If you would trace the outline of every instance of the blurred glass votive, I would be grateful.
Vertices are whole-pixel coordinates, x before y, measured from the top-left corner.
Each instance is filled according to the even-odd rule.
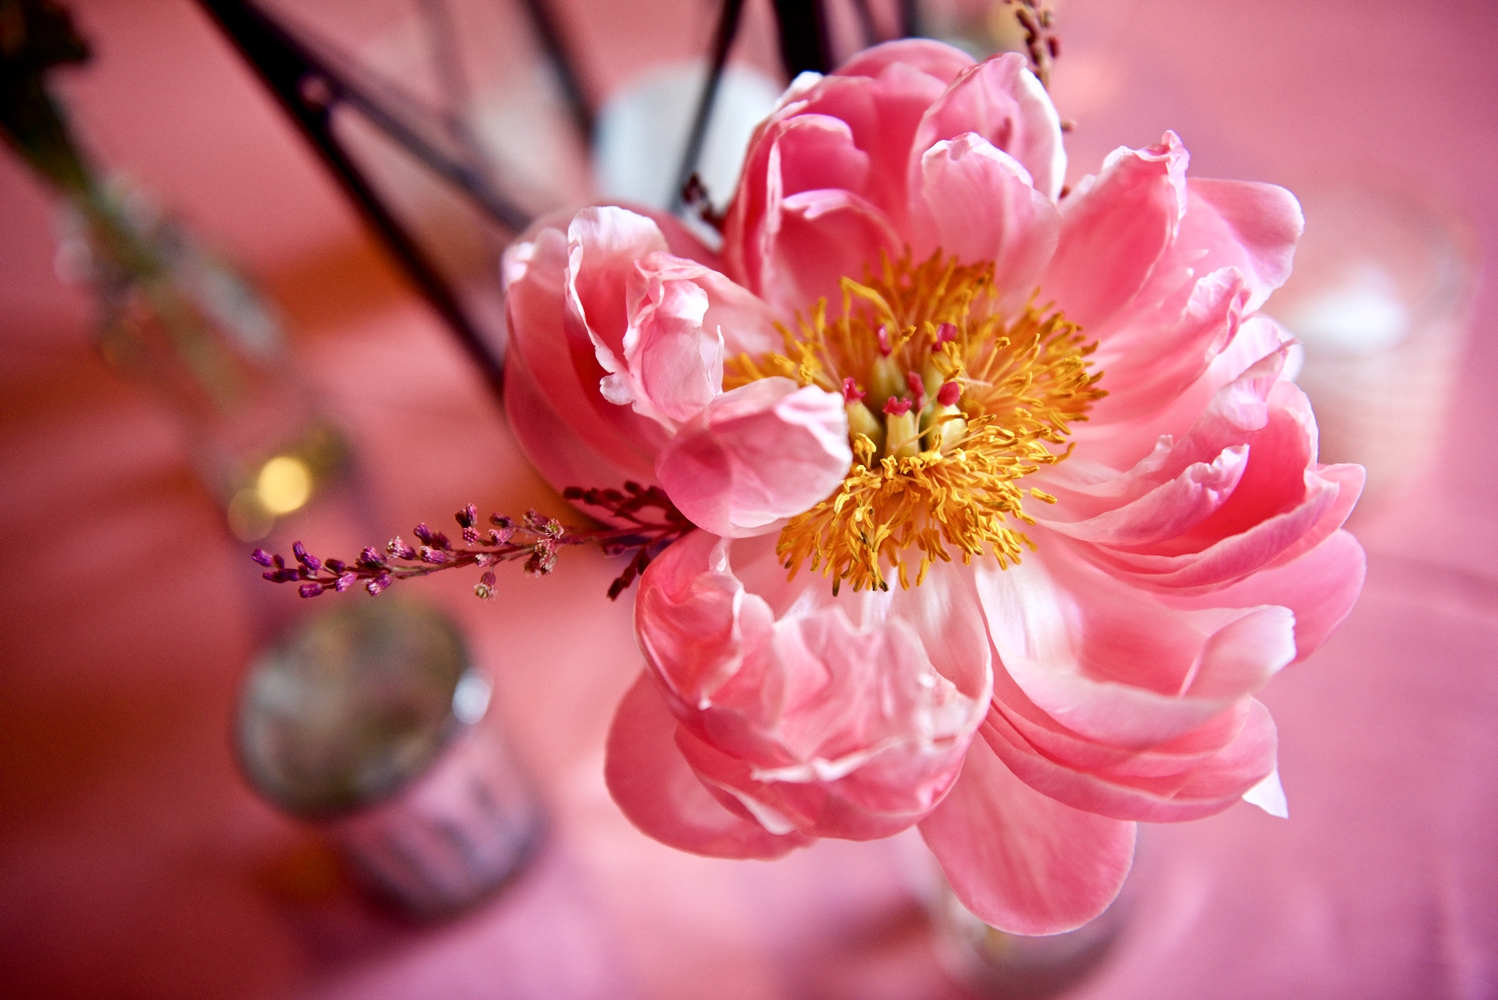
[[[933,931],[933,946],[937,959],[950,977],[977,997],[1010,1000],[1039,1000],[1064,994],[1095,972],[1109,955],[1126,922],[1131,900],[1127,887],[1107,910],[1090,922],[1068,933],[1034,937],[1007,933],[983,923],[960,902],[939,872],[928,902]]]
[[[237,714],[236,749],[247,779],[272,804],[327,831],[362,878],[414,915],[435,916],[454,912],[494,890],[522,868],[539,842],[544,820],[536,797],[488,709],[492,688],[485,675],[472,667],[463,638],[450,620],[435,611],[384,597],[338,608],[311,618],[258,658],[246,678]]]
[[[1297,249],[1291,278],[1265,308],[1300,340],[1304,359],[1295,379],[1311,399],[1319,424],[1321,462],[1358,462],[1367,469],[1366,497],[1378,497],[1409,481],[1437,451],[1469,321],[1476,276],[1476,248],[1467,230],[1451,215],[1398,188],[1348,181],[1296,189],[1306,217],[1305,233]]]

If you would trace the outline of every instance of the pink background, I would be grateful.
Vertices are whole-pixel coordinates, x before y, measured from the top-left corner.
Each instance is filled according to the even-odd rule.
[[[932,998],[962,995],[939,971],[911,885],[912,843],[826,844],[774,864],[717,862],[673,853],[632,831],[601,784],[602,741],[612,707],[639,668],[624,602],[601,597],[615,567],[583,555],[545,581],[502,575],[499,604],[473,601],[467,580],[435,580],[421,591],[462,617],[497,686],[496,709],[542,787],[554,824],[542,856],[509,892],[455,921],[419,928],[370,905],[349,884],[318,839],[257,801],[234,771],[227,735],[237,683],[271,605],[294,595],[257,589],[253,568],[191,476],[171,414],[95,357],[86,299],[55,278],[50,200],[9,155],[0,158],[0,523],[8,548],[0,620],[0,994],[22,997],[535,997]],[[1426,470],[1408,493],[1354,515],[1370,561],[1367,591],[1346,625],[1315,658],[1276,679],[1265,696],[1280,726],[1288,822],[1241,805],[1205,822],[1146,829],[1133,882],[1136,906],[1114,959],[1077,994],[1090,997],[1498,997],[1498,296],[1481,291],[1447,433],[1407,459]],[[322,537],[339,545],[378,538],[473,499],[487,508],[557,505],[519,456],[496,407],[436,322],[373,249],[332,184],[207,19],[188,0],[87,0],[74,5],[99,57],[65,86],[95,147],[247,267],[286,311],[304,367],[353,434],[372,482],[372,527]],[[1498,5],[1469,0],[1070,1],[1062,7],[1065,47],[1054,89],[1062,114],[1081,122],[1070,143],[1074,175],[1092,170],[1115,144],[1144,145],[1174,127],[1193,151],[1192,173],[1295,183],[1370,173],[1426,193],[1471,221],[1484,261],[1498,249]],[[669,31],[649,31],[681,5],[574,0],[564,11],[588,61],[590,91],[605,94],[638,59],[678,55],[712,23],[700,2]]]

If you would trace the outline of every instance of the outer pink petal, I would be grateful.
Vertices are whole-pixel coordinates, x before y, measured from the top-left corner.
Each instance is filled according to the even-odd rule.
[[[980,731],[988,745],[1015,774],[1037,791],[1074,807],[1116,819],[1156,822],[1177,822],[1201,818],[1230,808],[1248,790],[1276,769],[1277,733],[1268,711],[1257,700],[1251,700],[1232,740],[1211,755],[1177,755],[1156,750],[1139,752],[1109,766],[1081,768],[1058,762],[1028,739],[1022,727],[1023,720],[1004,709],[996,709]]]
[[[1197,274],[1223,267],[1235,267],[1247,279],[1251,292],[1244,312],[1257,311],[1271,293],[1288,279],[1295,248],[1305,224],[1298,202],[1290,192],[1275,185],[1228,180],[1192,179],[1188,186],[1190,199],[1177,241],[1180,255],[1200,259],[1194,263]]]
[[[968,909],[988,924],[1012,933],[1034,935],[1059,933],[1079,927],[1102,912],[1115,899],[1132,864],[1136,825],[1076,810],[1029,788],[1009,771],[982,740],[973,742],[961,778],[941,806],[920,824],[922,835],[940,863],[953,890]]]
[[[1057,251],[1042,281],[1043,296],[1054,300],[1071,320],[1089,328],[1105,320],[1128,303],[1144,285],[1155,266],[1174,239],[1186,202],[1185,170],[1189,156],[1174,133],[1167,132],[1161,144],[1136,151],[1122,147],[1107,158],[1101,176],[1063,201],[1061,231]]]
[[[799,388],[790,379],[774,377],[753,382],[718,396],[662,450],[656,464],[657,478],[679,510],[700,527],[724,537],[756,534],[772,530],[777,520],[799,514],[827,496],[844,479],[853,458],[847,442],[847,423],[841,397],[812,386]]]
[[[965,70],[925,113],[916,132],[911,150],[910,168],[913,179],[919,177],[922,157],[934,143],[970,132],[976,133],[1023,165],[1033,179],[1035,188],[1053,202],[1059,196],[1067,168],[1059,117],[1046,92],[1018,53],[1005,53]]]
[[[965,133],[954,139],[937,142],[921,157],[917,185],[915,254],[922,259],[938,248],[966,262],[993,261],[997,288],[1018,294],[1021,302],[1031,294],[1040,272],[1054,252],[1059,230],[1059,216],[1051,201],[1032,186],[1030,176],[1019,162],[974,133]]]
[[[554,477],[597,469],[620,469],[623,475],[600,481],[586,481],[586,485],[615,485],[619,479],[653,480],[654,457],[666,436],[655,423],[604,402],[598,394],[598,383],[605,373],[596,363],[592,346],[581,330],[576,338],[571,336],[565,302],[567,248],[563,232],[544,226],[528,238],[520,240],[507,251],[505,267],[510,279],[506,299],[507,324],[510,331],[510,355],[505,382],[517,398],[507,399],[507,410],[522,446],[535,465],[557,487],[584,484]],[[561,424],[551,423],[553,414]]]
[[[674,743],[676,724],[648,673],[643,672],[618,707],[608,736],[605,776],[612,797],[632,823],[649,836],[672,847],[692,853],[716,857],[772,859],[812,842],[800,833],[772,834],[759,824],[724,807],[694,775]]]
[[[1348,614],[1361,591],[1366,573],[1366,558],[1359,542],[1346,530],[1338,530],[1315,547],[1292,561],[1256,573],[1229,587],[1198,596],[1187,597],[1163,596],[1164,600],[1181,607],[1279,605],[1289,608],[1295,615],[1296,660],[1304,659],[1317,649]]]
[[[977,578],[990,633],[1003,667],[996,665],[996,691],[1005,672],[1034,704],[1066,727],[1090,739],[1121,748],[1145,749],[1192,731],[1260,687],[1295,656],[1292,616],[1284,608],[1180,610],[1165,605],[1151,595],[1066,558],[1043,545],[1050,567],[1035,555],[1004,571],[987,564],[978,567]]]
[[[935,78],[944,86],[950,84],[976,63],[971,56],[951,45],[926,39],[912,38],[887,42],[862,50],[836,70],[838,76],[861,76],[877,78],[890,66],[897,65],[916,69]]]

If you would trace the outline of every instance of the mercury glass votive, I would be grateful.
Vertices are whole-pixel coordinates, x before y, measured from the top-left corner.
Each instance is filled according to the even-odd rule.
[[[539,842],[544,820],[539,803],[489,709],[492,685],[472,664],[461,634],[447,617],[428,608],[383,597],[334,609],[305,621],[257,659],[246,678],[238,710],[236,740],[239,761],[250,782],[273,805],[328,832],[363,880],[410,912],[424,917],[455,912],[498,888],[523,867]]]

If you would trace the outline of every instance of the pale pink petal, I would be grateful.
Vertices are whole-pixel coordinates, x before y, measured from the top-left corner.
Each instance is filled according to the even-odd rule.
[[[1304,659],[1317,649],[1348,614],[1361,591],[1366,571],[1366,559],[1362,547],[1350,533],[1341,529],[1293,561],[1262,570],[1228,587],[1195,596],[1164,595],[1162,599],[1180,607],[1280,605],[1294,612],[1297,660]]]
[[[1193,179],[1188,183],[1189,204],[1177,238],[1177,253],[1200,259],[1194,264],[1198,274],[1224,267],[1233,267],[1243,274],[1252,290],[1244,312],[1257,311],[1272,291],[1283,285],[1290,273],[1295,248],[1305,224],[1298,202],[1290,192],[1275,185],[1227,180]]]
[[[841,397],[812,386],[799,388],[789,379],[775,377],[756,381],[718,396],[662,450],[656,464],[657,478],[679,510],[698,526],[725,537],[772,531],[777,521],[806,510],[830,494],[846,474],[853,458],[847,440],[847,422]]]
[[[920,38],[909,38],[882,43],[862,50],[837,69],[837,76],[861,76],[878,78],[888,67],[896,65],[915,69],[935,78],[944,86],[952,83],[964,71],[973,66],[975,61],[964,52],[948,44]]]
[[[1019,162],[974,133],[964,133],[956,138],[935,143],[921,159],[917,185],[918,205],[913,214],[917,224],[916,257],[921,260],[938,249],[967,263],[993,261],[995,286],[1013,292],[1021,303],[1033,292],[1038,275],[1055,250],[1060,218],[1052,202],[1032,186],[1028,174]]]
[[[877,266],[882,253],[897,257],[903,241],[882,211],[861,197],[842,190],[804,191],[783,199],[765,242],[766,278],[756,290],[781,316],[809,315],[817,300],[825,298],[833,309],[841,307],[841,278],[862,279],[868,266]]]
[[[588,335],[597,353],[599,364],[608,372],[620,371],[627,320],[627,286],[634,272],[634,263],[653,252],[667,250],[666,240],[654,220],[614,205],[584,208],[573,217],[568,229],[568,265],[566,288],[568,313]]]
[[[1038,191],[1053,203],[1059,196],[1067,167],[1059,117],[1044,88],[1026,66],[1024,56],[1008,52],[966,69],[934,103],[927,109],[913,139],[910,166],[913,179],[919,176],[921,159],[934,143],[971,132],[976,133],[1023,165]]]
[[[712,796],[690,769],[673,741],[677,725],[648,674],[643,672],[617,709],[608,737],[605,776],[610,793],[628,819],[644,833],[662,843],[687,852],[715,857],[771,859],[811,842],[795,831],[775,836],[761,825],[732,811]]]
[[[654,483],[653,466],[627,447],[604,453],[591,447],[552,407],[540,390],[520,351],[510,350],[505,363],[505,408],[511,430],[530,463],[549,483],[562,485],[617,484],[632,480],[648,485]],[[591,516],[599,516],[598,510],[590,509]]]
[[[984,563],[975,576],[999,662],[995,667],[995,690],[1006,673],[1034,704],[1066,727],[1086,737],[1122,748],[1145,749],[1193,730],[1255,690],[1294,658],[1293,617],[1286,609],[1172,608],[1150,595],[1054,551],[1055,545],[1006,570]]]
[[[660,419],[671,428],[694,417],[721,391],[724,355],[723,339],[718,332],[705,327],[704,320],[709,304],[708,294],[700,285],[688,279],[663,277],[658,271],[643,271],[635,278],[640,294],[632,296],[628,328],[623,345],[628,384],[619,394],[611,394],[605,384],[605,394],[614,403],[632,402],[637,411]],[[664,255],[653,255],[654,262]]]
[[[1060,763],[1026,736],[1021,719],[1006,708],[995,708],[980,731],[987,744],[1019,778],[1039,792],[1076,808],[1121,820],[1176,822],[1198,819],[1228,809],[1275,768],[1278,741],[1273,721],[1262,704],[1250,698],[1240,716],[1229,716],[1233,724],[1232,739],[1211,753],[1174,753],[1168,746],[1134,753],[1102,765],[1082,767]]]
[[[1158,261],[1174,240],[1186,202],[1185,172],[1188,156],[1176,135],[1168,132],[1160,144],[1140,150],[1122,148],[1109,155],[1097,180],[1063,200],[1061,230],[1056,254],[1042,279],[1042,296],[1054,300],[1071,320],[1085,327],[1096,325],[1127,304],[1140,291]]]
[[[942,805],[920,824],[923,838],[936,856],[958,899],[981,920],[1007,932],[1032,935],[1060,933],[1080,926],[1103,912],[1116,896],[1132,865],[1136,825],[1076,810],[1031,789],[1012,774],[983,741],[973,741],[959,781]]]
[[[695,532],[670,546],[651,564],[641,582],[635,605],[635,631],[642,650],[670,693],[687,709],[709,708],[721,687],[740,670],[746,654],[769,640],[773,621],[763,600],[747,593],[732,573],[728,561],[728,542],[706,532]]]
[[[511,332],[507,387],[524,377],[525,385],[516,389],[518,398],[505,404],[522,447],[539,468],[561,476],[573,469],[588,472],[600,467],[623,469],[623,475],[595,481],[548,478],[556,485],[614,485],[622,479],[653,480],[654,458],[667,436],[655,422],[604,401],[598,394],[599,380],[606,374],[596,361],[593,346],[586,333],[568,320],[566,302],[567,243],[561,230],[545,227],[514,244],[506,256],[506,268],[511,278],[506,298],[507,326]],[[553,414],[561,423],[551,423]]]
[[[1193,283],[1183,284],[1175,297],[1162,301],[1135,302],[1139,312],[1138,320],[1118,328],[1107,324],[1096,332],[1100,347],[1092,359],[1096,370],[1102,371],[1109,394],[1089,412],[1089,422],[1098,425],[1097,434],[1105,434],[1116,424],[1159,412],[1187,391],[1235,336],[1246,310],[1250,290],[1235,267],[1209,272]]]

